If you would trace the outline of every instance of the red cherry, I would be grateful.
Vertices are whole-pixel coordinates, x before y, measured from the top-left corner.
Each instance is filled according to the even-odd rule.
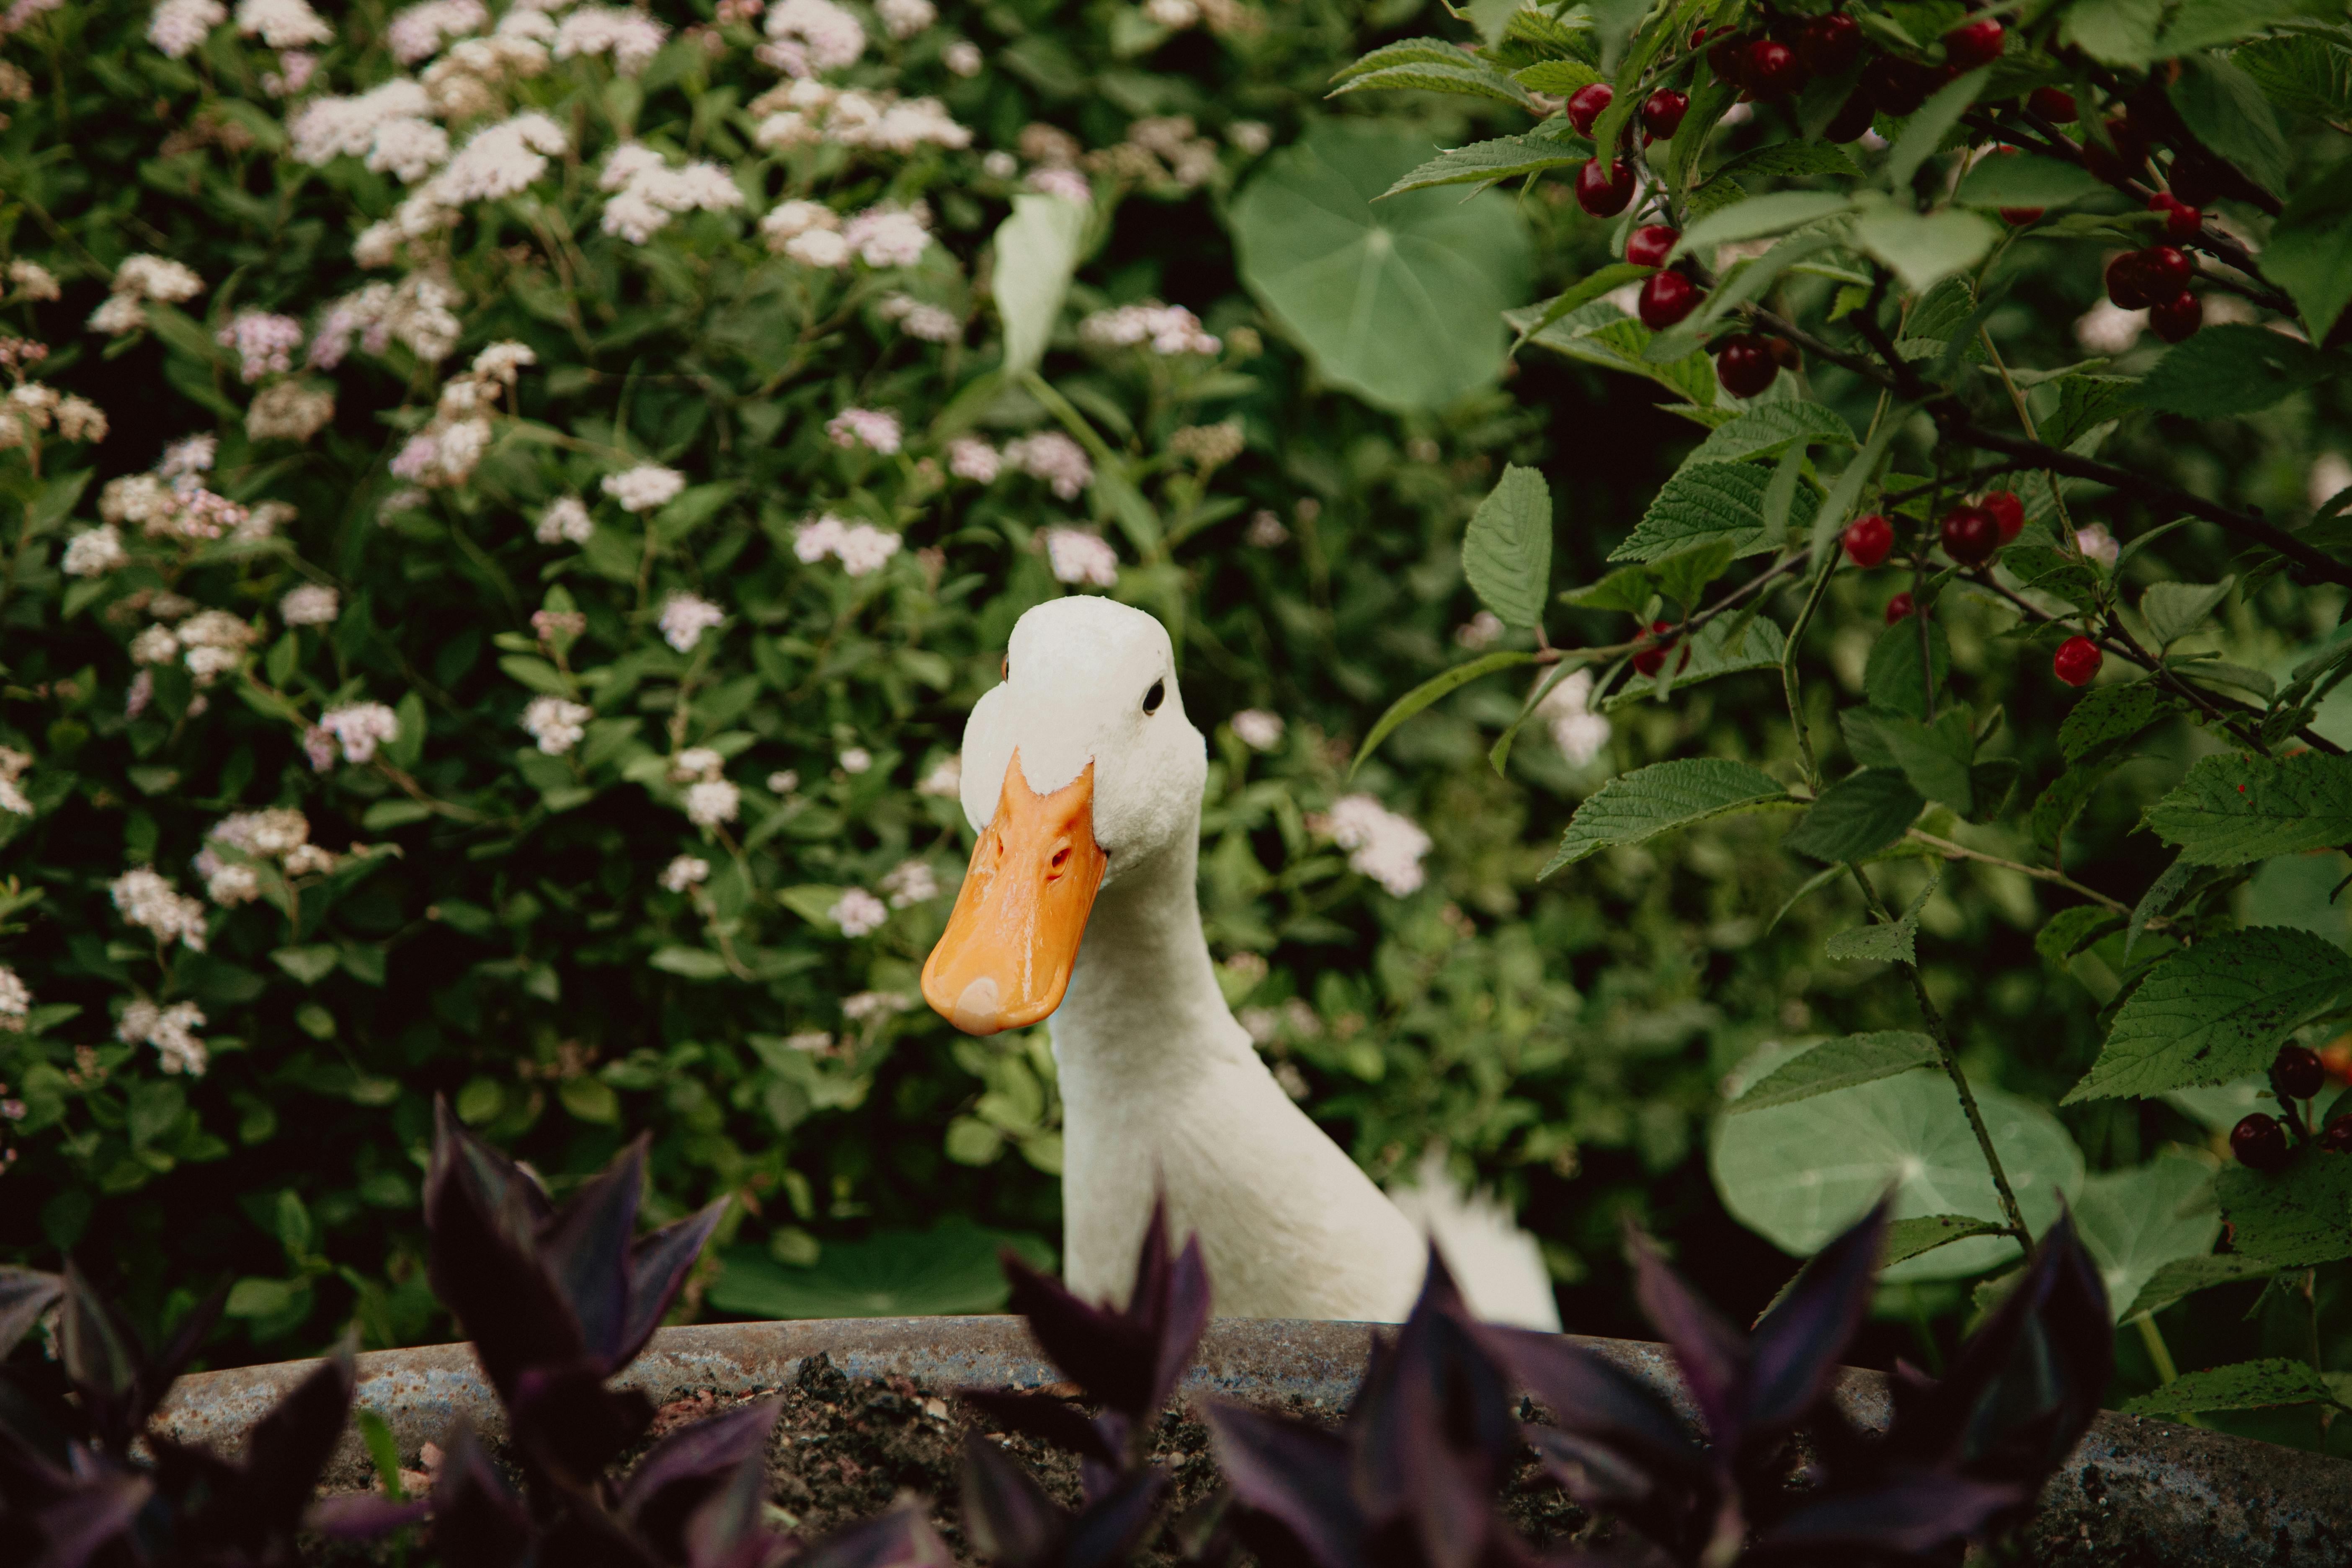
[[[2021,531],[2025,520],[2023,504],[2020,497],[2012,491],[2000,490],[1986,493],[1979,502],[1982,508],[1992,514],[1999,527],[2000,542],[2005,545],[2014,541]]]
[[[2302,1045],[2290,1043],[2280,1049],[2271,1070],[2273,1085],[2283,1094],[2294,1100],[2308,1100],[2319,1094],[2326,1082],[2326,1074],[2317,1053]]]
[[[1642,106],[1641,116],[1645,130],[1659,140],[1671,140],[1675,134],[1687,109],[1689,96],[1677,90],[1660,89],[1650,96]]]
[[[1632,661],[1637,673],[1644,677],[1655,676],[1664,667],[1667,653],[1675,640],[1672,623],[1661,620],[1652,622],[1649,633],[1659,641],[1648,644],[1633,654]],[[1682,666],[1688,666],[1689,650],[1685,648]]]
[[[2053,657],[2053,669],[2057,678],[2066,684],[2078,688],[2085,685],[2096,676],[2103,664],[2103,653],[2090,639],[2078,636],[2068,639],[2060,646]]]
[[[1856,520],[1843,531],[1843,544],[1845,554],[1855,566],[1865,570],[1875,568],[1884,563],[1893,548],[1894,532],[1891,523],[1883,514],[1872,513]]]
[[[1962,26],[1946,34],[1944,37],[1948,62],[1964,71],[1988,64],[2001,56],[2005,44],[2005,32],[2000,21],[1984,18]]]
[[[1677,271],[1663,270],[1647,277],[1639,291],[1637,310],[1641,321],[1654,332],[1662,331],[1686,318],[1703,300],[1703,292],[1688,277]]]
[[[1868,94],[1876,110],[1895,119],[1916,112],[1932,89],[1931,74],[1924,66],[1898,56],[1878,56],[1864,68],[1860,89]]]
[[[2146,282],[2144,252],[2131,252],[2117,258],[2108,265],[2105,274],[2106,291],[2111,301],[2119,309],[2127,310],[2146,309],[2154,301]]]
[[[2231,172],[2226,164],[2198,149],[2176,155],[2166,173],[2173,195],[2182,202],[2196,207],[2209,206],[2223,194]]]
[[[2324,1152],[2341,1153],[2352,1152],[2352,1112],[2335,1117],[2317,1139],[2317,1146]]]
[[[1885,610],[1885,618],[1887,625],[1894,626],[1915,613],[1916,606],[1913,595],[1907,591],[1896,593],[1889,601]]]
[[[2178,343],[2195,334],[2201,328],[2203,314],[2200,298],[2185,290],[2168,300],[2159,301],[2150,307],[2149,316],[2150,327],[2167,343]]]
[[[1745,86],[1748,57],[1747,40],[1727,29],[1717,32],[1715,42],[1707,48],[1707,60],[1717,79],[1727,85]]]
[[[1797,48],[1802,63],[1818,76],[1836,76],[1850,68],[1859,58],[1864,40],[1857,21],[1844,13],[1834,13],[1813,18],[1804,26],[1798,37]]]
[[[1872,128],[1875,111],[1871,96],[1865,89],[1856,89],[1824,130],[1824,137],[1830,142],[1843,143],[1857,140]]]
[[[1785,45],[1765,38],[1751,45],[1748,52],[1748,81],[1752,89],[1763,96],[1778,96],[1794,92],[1803,85],[1808,73],[1794,51]]]
[[[2187,287],[2195,275],[2194,264],[2184,251],[2168,245],[2148,247],[2139,252],[2143,278],[2151,295],[2162,298]]]
[[[2047,210],[2041,207],[2002,207],[1998,210],[2004,221],[2014,226],[2025,226],[2040,221]]]
[[[2284,1129],[2277,1120],[2266,1114],[2257,1112],[2245,1117],[2231,1130],[2231,1140],[2232,1152],[2240,1163],[2252,1169],[2267,1172],[2280,1169],[2289,1162],[2290,1151]]]
[[[1990,558],[2000,546],[1999,524],[1992,513],[1981,507],[1964,505],[1953,509],[1941,522],[1940,538],[1946,552],[1963,565],[1977,565]]]
[[[2203,221],[2202,209],[2188,205],[2169,193],[2159,193],[2149,199],[2148,211],[2164,214],[2167,235],[2175,239],[2194,239],[2201,233]]]
[[[1612,216],[1623,211],[1631,203],[1634,190],[1634,177],[1630,163],[1612,159],[1606,162],[1597,158],[1588,161],[1580,168],[1575,184],[1576,197],[1586,213],[1598,217]]]
[[[1718,382],[1727,392],[1742,398],[1756,396],[1768,388],[1777,377],[1780,368],[1765,342],[1754,334],[1738,334],[1727,341],[1717,354],[1716,364]]]
[[[2141,173],[2147,162],[2147,145],[2122,117],[2114,117],[2104,122],[2112,147],[2086,137],[2082,147],[2083,164],[2096,177],[2109,184],[2121,184]]]
[[[1609,108],[1613,100],[1613,89],[1610,85],[1595,82],[1580,89],[1568,99],[1566,108],[1568,117],[1579,133],[1590,137],[1597,119]]]
[[[2079,110],[2074,95],[2062,89],[2046,87],[2034,89],[2029,98],[2029,105],[2032,111],[2057,124],[2072,123],[2079,117]]]
[[[1628,238],[1624,259],[1636,266],[1663,267],[1680,236],[1677,229],[1664,225],[1649,225],[1636,228]]]

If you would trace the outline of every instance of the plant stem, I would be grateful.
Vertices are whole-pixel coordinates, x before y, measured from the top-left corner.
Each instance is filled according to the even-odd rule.
[[[2061,871],[2023,863],[1987,853],[1915,827],[1907,830],[1906,837],[1931,848],[1947,860],[1968,860],[2011,871],[2060,886],[2116,913],[2130,914],[2132,907],[2073,879]],[[2153,929],[2165,923],[2160,917],[2148,922]]]
[[[2168,1346],[2151,1313],[2141,1316],[2136,1325],[2162,1385],[2168,1385],[2177,1380],[2179,1373]]]
[[[1959,1066],[1947,1025],[1927,993],[1916,962],[1904,962],[1901,965],[1911,983],[1916,1002],[1940,1062],[1956,1090],[1990,1176],[2010,1230],[2023,1247],[2030,1248],[2033,1241],[1970,1086]],[[1862,867],[1848,861],[1847,867],[1874,914],[1884,923],[1895,924],[1895,918]]]
[[[1800,749],[1801,762],[1807,785],[1818,795],[1821,787],[1817,764],[1801,700],[1797,667],[1798,652],[1803,636],[1825,594],[1838,560],[1834,548],[1825,553],[1805,603],[1785,640],[1781,672],[1785,699]]]

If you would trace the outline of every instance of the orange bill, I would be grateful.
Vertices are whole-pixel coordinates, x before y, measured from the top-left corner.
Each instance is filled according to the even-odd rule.
[[[1090,830],[1094,770],[1091,761],[1076,780],[1049,795],[1039,795],[1026,783],[1016,751],[1008,767],[994,816],[981,837],[945,932],[927,961],[920,982],[926,1001],[960,1030],[978,1037],[1030,1026],[1052,1014],[1063,998],[1108,859]]]

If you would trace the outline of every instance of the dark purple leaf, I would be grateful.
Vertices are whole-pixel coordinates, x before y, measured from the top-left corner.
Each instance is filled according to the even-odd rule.
[[[513,1568],[529,1561],[535,1544],[535,1532],[523,1505],[489,1462],[470,1426],[461,1423],[446,1448],[432,1495],[433,1545],[447,1568]]]
[[[1577,1503],[1589,1509],[1608,1508],[1622,1510],[1644,1504],[1660,1492],[1660,1483],[1650,1470],[1603,1441],[1556,1427],[1531,1425],[1524,1430],[1545,1468]]]
[[[1008,1428],[1104,1464],[1115,1466],[1121,1462],[1121,1453],[1095,1422],[1076,1406],[1050,1394],[977,1388],[957,1389],[957,1397]]]
[[[1766,1560],[1820,1563],[1828,1549],[1844,1548],[1889,1554],[1921,1554],[1980,1535],[1999,1514],[2030,1500],[2031,1493],[2014,1484],[1973,1480],[1955,1474],[1927,1472],[1892,1478],[1880,1484],[1849,1492],[1834,1491],[1802,1504],[1757,1542],[1756,1555]]]
[[[1045,1492],[1023,1465],[982,1435],[969,1433],[964,1443],[960,1497],[966,1529],[979,1554],[1006,1568],[1041,1568],[1058,1560],[1070,1526],[1069,1515]]]
[[[649,1234],[635,1244],[628,1257],[627,1313],[612,1353],[615,1372],[635,1358],[667,1314],[688,1272],[724,1215],[730,1200],[722,1197],[691,1215]]]
[[[1651,1467],[1663,1467],[1691,1479],[1705,1476],[1712,1469],[1707,1457],[1664,1400],[1631,1374],[1563,1337],[1536,1331],[1489,1326],[1482,1331],[1519,1384],[1549,1408],[1560,1427],[1616,1446]]]
[[[680,1554],[674,1544],[683,1541],[688,1518],[710,1497],[729,1485],[736,1472],[762,1456],[781,1407],[781,1400],[769,1399],[695,1423],[667,1436],[635,1467],[622,1492],[618,1511],[640,1535],[674,1557]]]
[[[513,1393],[506,1402],[514,1444],[531,1463],[566,1486],[582,1489],[593,1483],[614,1457],[643,1435],[653,1420],[654,1405],[643,1391],[605,1387],[608,1370],[599,1359],[591,1358],[562,1366],[532,1366],[518,1374]]]
[[[1876,1259],[1888,1206],[1884,1199],[1865,1217],[1822,1249],[1807,1265],[1780,1300],[1758,1324],[1750,1343],[1746,1424],[1750,1434],[1780,1434],[1801,1421],[1836,1373],[1839,1355],[1850,1342],[1873,1296],[1877,1270]]]
[[[1748,1347],[1738,1329],[1693,1293],[1644,1237],[1628,1228],[1628,1256],[1634,1268],[1637,1302],[1674,1352],[1712,1439],[1728,1449],[1738,1443],[1748,1368]]]
[[[306,1528],[336,1540],[360,1541],[375,1539],[399,1529],[420,1523],[429,1516],[431,1503],[422,1499],[397,1500],[378,1492],[335,1495],[320,1500],[311,1507],[306,1520]]]
[[[121,1537],[154,1493],[151,1481],[134,1472],[106,1465],[79,1479],[73,1490],[39,1510],[36,1523],[45,1549],[28,1568],[81,1568]]]
[[[348,1349],[327,1359],[255,1426],[247,1443],[234,1509],[242,1516],[236,1528],[250,1541],[291,1537],[334,1452],[349,1417],[356,1373]]]
[[[1153,1345],[1119,1311],[1087,1304],[1055,1280],[1031,1268],[1008,1249],[1002,1260],[1011,1285],[1010,1310],[1026,1318],[1031,1334],[1051,1361],[1091,1396],[1112,1409],[1148,1415],[1154,1372]]]
[[[1062,1558],[1063,1568],[1106,1568],[1124,1562],[1152,1521],[1168,1489],[1168,1477],[1157,1468],[1143,1468],[1129,1473],[1081,1511],[1069,1526],[1066,1548]]]
[[[126,1447],[132,1434],[129,1407],[145,1357],[135,1335],[68,1259],[58,1330],[60,1360],[102,1442],[117,1453]]]
[[[1147,1422],[1167,1405],[1190,1363],[1211,1318],[1213,1296],[1198,1235],[1192,1236],[1166,1270],[1166,1285],[1155,1300],[1151,1329],[1155,1342],[1155,1364],[1149,1398],[1136,1415]]]
[[[16,1344],[65,1290],[65,1281],[61,1276],[13,1266],[0,1265],[0,1360],[5,1360]]]
[[[1290,1556],[1326,1568],[1359,1568],[1369,1523],[1351,1489],[1349,1448],[1343,1439],[1306,1424],[1219,1401],[1204,1405],[1202,1414],[1211,1431],[1215,1458],[1241,1508],[1275,1526]]]
[[[528,1366],[576,1363],[585,1353],[585,1343],[570,1308],[530,1253],[530,1229],[518,1231],[510,1222],[528,1222],[529,1209],[517,1194],[529,1184],[513,1172],[457,1126],[443,1106],[425,1192],[425,1218],[431,1233],[427,1273],[437,1295],[474,1342],[478,1357],[501,1398],[511,1401],[518,1376]],[[492,1178],[503,1184],[497,1192],[485,1191],[482,1183]]]
[[[764,1522],[767,1484],[761,1450],[756,1448],[734,1468],[724,1485],[707,1498],[686,1522],[684,1559],[689,1568],[773,1568],[790,1555],[793,1547],[790,1538],[768,1530]]]
[[[912,1506],[904,1505],[821,1541],[792,1561],[792,1568],[954,1568],[953,1559],[922,1512]]]
[[[625,1359],[620,1353],[629,1313],[629,1263],[649,1135],[641,1135],[599,1173],[577,1189],[540,1234],[537,1257],[570,1306],[588,1351],[616,1369]]]

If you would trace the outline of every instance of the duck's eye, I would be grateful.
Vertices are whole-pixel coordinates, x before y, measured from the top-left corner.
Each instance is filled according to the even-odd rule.
[[[1147,715],[1154,714],[1162,704],[1165,695],[1164,681],[1155,680],[1144,695],[1142,701],[1142,710]]]

